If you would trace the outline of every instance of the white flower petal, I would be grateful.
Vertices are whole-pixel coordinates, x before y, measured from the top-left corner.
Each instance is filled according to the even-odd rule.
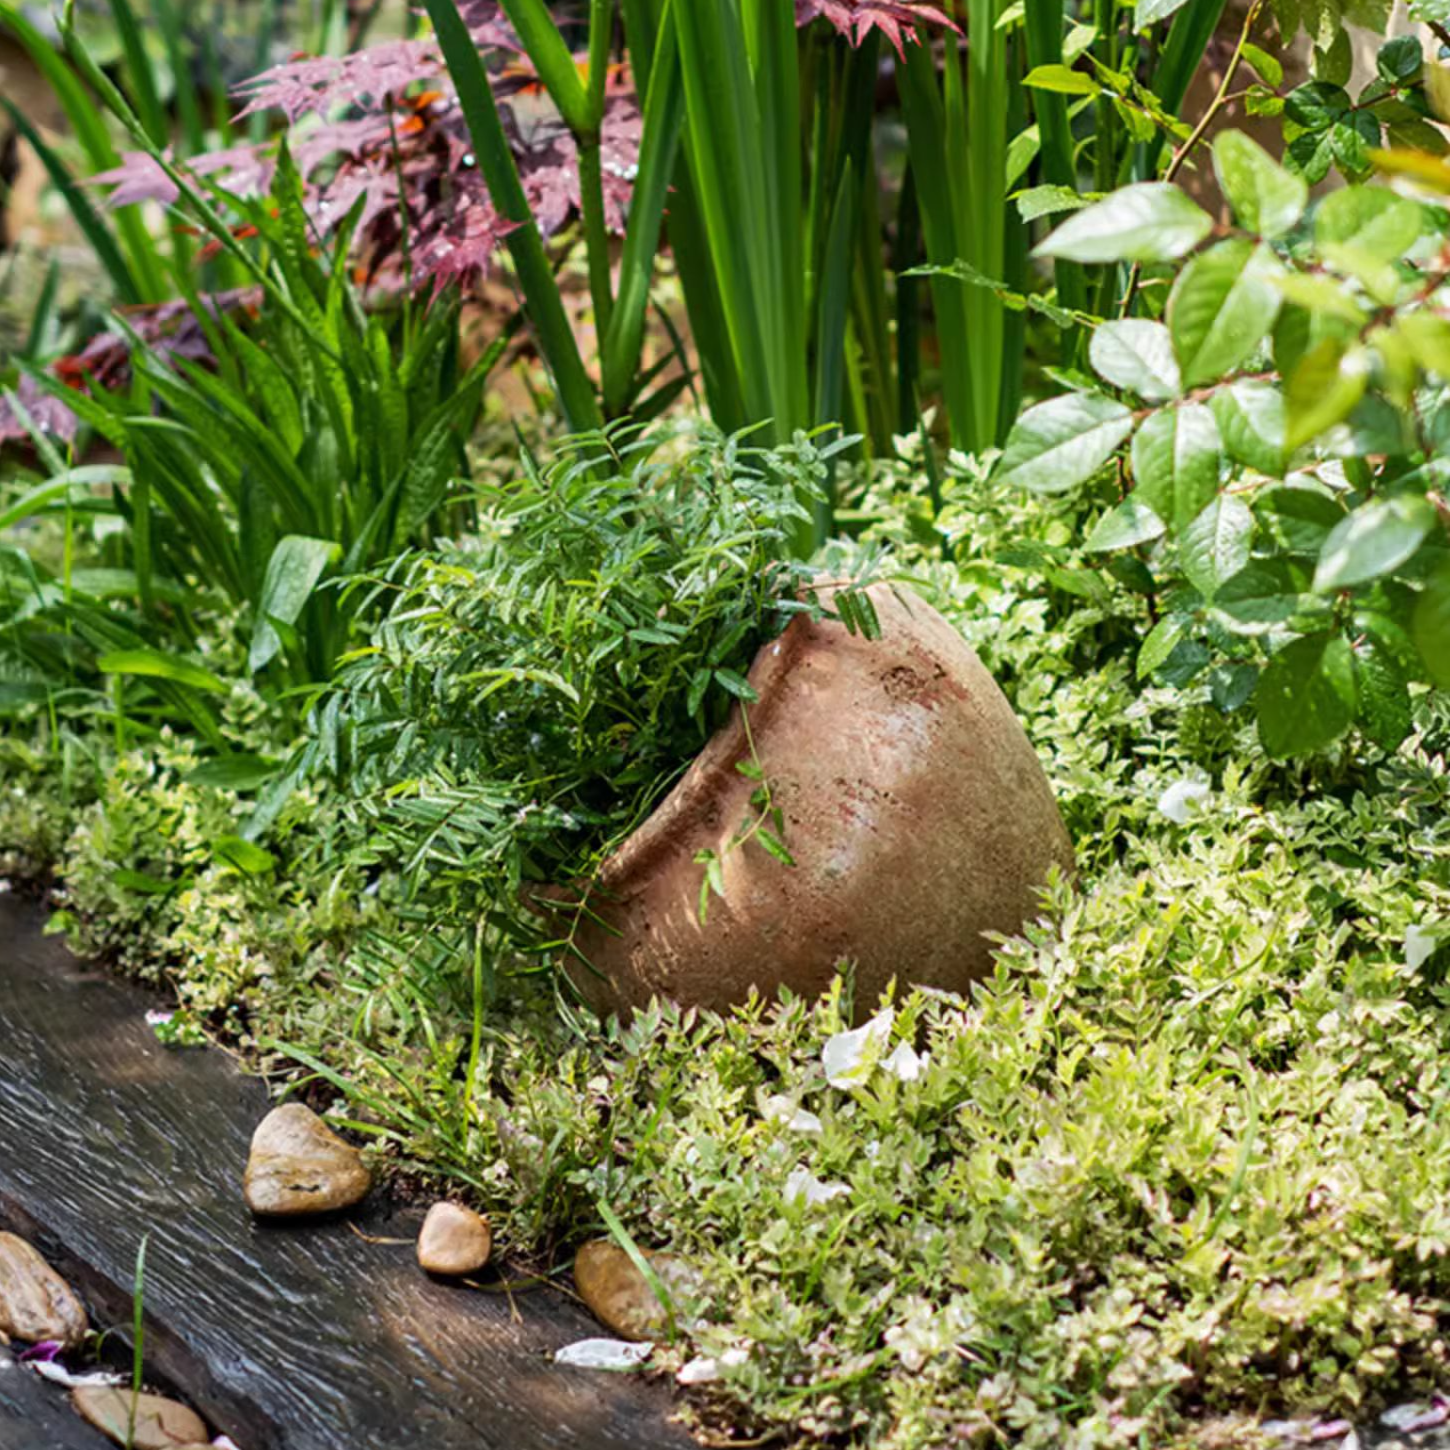
[[[614,1371],[628,1371],[638,1368],[653,1353],[654,1345],[649,1342],[633,1342],[600,1337],[581,1340],[558,1349],[554,1356],[554,1363],[576,1367]]]
[[[97,1371],[84,1374],[74,1374],[58,1362],[37,1360],[28,1362],[28,1367],[43,1377],[67,1388],[94,1386],[116,1386],[126,1383],[125,1376],[115,1373]]]
[[[1438,933],[1432,928],[1416,923],[1408,927],[1405,934],[1404,946],[1405,964],[1412,971],[1417,970],[1433,955],[1439,945]]]
[[[918,1054],[910,1044],[903,1040],[882,1063],[883,1068],[894,1075],[903,1082],[914,1082],[923,1075],[929,1062],[929,1057]]]
[[[796,1167],[787,1178],[783,1192],[783,1199],[790,1204],[803,1204],[809,1208],[849,1194],[851,1190],[848,1185],[838,1182],[823,1182],[804,1167]]]
[[[689,1385],[709,1382],[720,1378],[720,1365],[717,1359],[710,1357],[696,1357],[687,1362],[677,1373],[676,1378],[679,1383]]]
[[[1178,825],[1186,825],[1194,809],[1200,807],[1212,794],[1210,786],[1206,782],[1185,779],[1172,782],[1158,800],[1158,810]]]
[[[763,1114],[768,1122],[781,1125],[793,1131],[819,1135],[823,1130],[823,1124],[818,1116],[799,1106],[787,1095],[775,1095],[765,1099],[761,1105]]]
[[[858,1028],[835,1034],[823,1045],[822,1058],[828,1083],[837,1088],[850,1088],[863,1083],[877,1063],[889,1039],[894,1022],[894,1011],[886,1009]]]

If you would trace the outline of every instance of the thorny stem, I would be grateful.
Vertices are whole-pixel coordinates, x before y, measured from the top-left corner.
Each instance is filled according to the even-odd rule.
[[[1208,129],[1227,103],[1231,86],[1240,64],[1254,25],[1265,0],[1253,0],[1245,17],[1239,37],[1213,100],[1205,110],[1189,135],[1175,151],[1161,179],[1172,183],[1194,149],[1203,139]],[[1127,287],[1119,312],[1120,317],[1128,316],[1139,285],[1142,264],[1134,263],[1130,273]]]

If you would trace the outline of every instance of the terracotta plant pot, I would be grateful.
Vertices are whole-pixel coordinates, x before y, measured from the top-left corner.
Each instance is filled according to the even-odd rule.
[[[785,866],[755,841],[729,848],[743,823],[758,814],[749,801],[756,784],[735,768],[752,757],[739,708],[648,820],[604,864],[588,904],[613,930],[585,920],[576,942],[599,975],[576,962],[569,969],[585,998],[602,1011],[640,1007],[656,995],[717,1009],[744,1000],[751,987],[817,995],[845,960],[854,961],[857,1011],[868,1012],[890,979],[960,991],[990,970],[989,931],[1013,933],[1032,915],[1050,866],[1072,867],[1072,848],[1041,766],[1008,703],[972,650],[939,613],[905,588],[871,586],[883,637],[869,642],[835,622],[799,617],[755,659],[748,678],[760,697],[749,709],[749,728],[796,865]],[[725,896],[711,898],[705,923],[699,917],[702,849],[722,857]]]

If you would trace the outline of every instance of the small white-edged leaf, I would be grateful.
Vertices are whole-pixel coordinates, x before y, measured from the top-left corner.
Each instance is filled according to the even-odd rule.
[[[783,1127],[791,1131],[817,1135],[823,1132],[822,1120],[815,1114],[798,1105],[791,1097],[783,1094],[767,1096],[760,1103],[762,1114],[766,1121]]]
[[[1158,801],[1158,808],[1161,813],[1178,825],[1186,825],[1194,812],[1213,794],[1211,788],[1205,781],[1179,780],[1174,782],[1163,792]]]
[[[925,1072],[929,1064],[929,1055],[920,1055],[910,1043],[903,1041],[881,1063],[882,1068],[904,1082],[912,1082],[918,1080]]]

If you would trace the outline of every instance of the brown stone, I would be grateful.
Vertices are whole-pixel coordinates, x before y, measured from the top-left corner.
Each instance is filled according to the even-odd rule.
[[[476,1273],[487,1264],[491,1250],[491,1231],[488,1220],[467,1207],[449,1202],[437,1202],[428,1212],[417,1242],[417,1253],[420,1266],[427,1272],[453,1277]]]
[[[668,1332],[668,1314],[645,1278],[626,1251],[611,1240],[601,1239],[585,1243],[577,1254],[574,1266],[575,1284],[582,1299],[600,1322],[618,1337],[631,1340],[647,1340]],[[667,1291],[676,1294],[688,1294],[698,1291],[699,1277],[683,1260],[668,1252],[644,1251],[644,1257]],[[673,1298],[676,1312],[682,1308],[678,1297]]]
[[[782,986],[812,998],[828,986],[842,961],[854,961],[857,1012],[866,1016],[891,978],[959,992],[992,970],[989,933],[1015,933],[1035,912],[1050,866],[1072,869],[1072,847],[1038,758],[1003,694],[954,626],[908,589],[878,583],[869,590],[883,629],[879,641],[851,634],[838,622],[799,617],[757,656],[748,676],[760,699],[748,707],[750,734],[795,866],[785,866],[755,841],[731,846],[742,825],[760,814],[750,799],[758,784],[736,768],[753,757],[739,707],[649,819],[603,864],[589,899],[592,915],[570,913],[575,944],[598,972],[566,963],[581,992],[601,1011],[642,1007],[655,995],[719,1010],[744,999],[754,987],[771,996]],[[725,896],[711,898],[705,923],[699,917],[703,850],[722,860]]]
[[[272,1110],[255,1130],[244,1178],[244,1193],[253,1213],[266,1216],[291,1216],[323,1213],[347,1207],[363,1198],[371,1186],[371,1176],[358,1150],[344,1141],[305,1105],[290,1102]]]
[[[72,1401],[78,1413],[91,1424],[119,1444],[131,1444],[135,1450],[182,1450],[208,1442],[207,1426],[192,1410],[174,1401],[155,1395],[142,1393],[135,1396],[134,1422],[132,1416],[133,1391],[125,1388],[104,1386],[81,1386],[72,1390]],[[127,1441],[134,1423],[134,1439]]]
[[[69,1349],[79,1343],[87,1331],[86,1311],[71,1288],[27,1241],[11,1233],[0,1233],[0,1343],[11,1337],[31,1344],[53,1339]]]

